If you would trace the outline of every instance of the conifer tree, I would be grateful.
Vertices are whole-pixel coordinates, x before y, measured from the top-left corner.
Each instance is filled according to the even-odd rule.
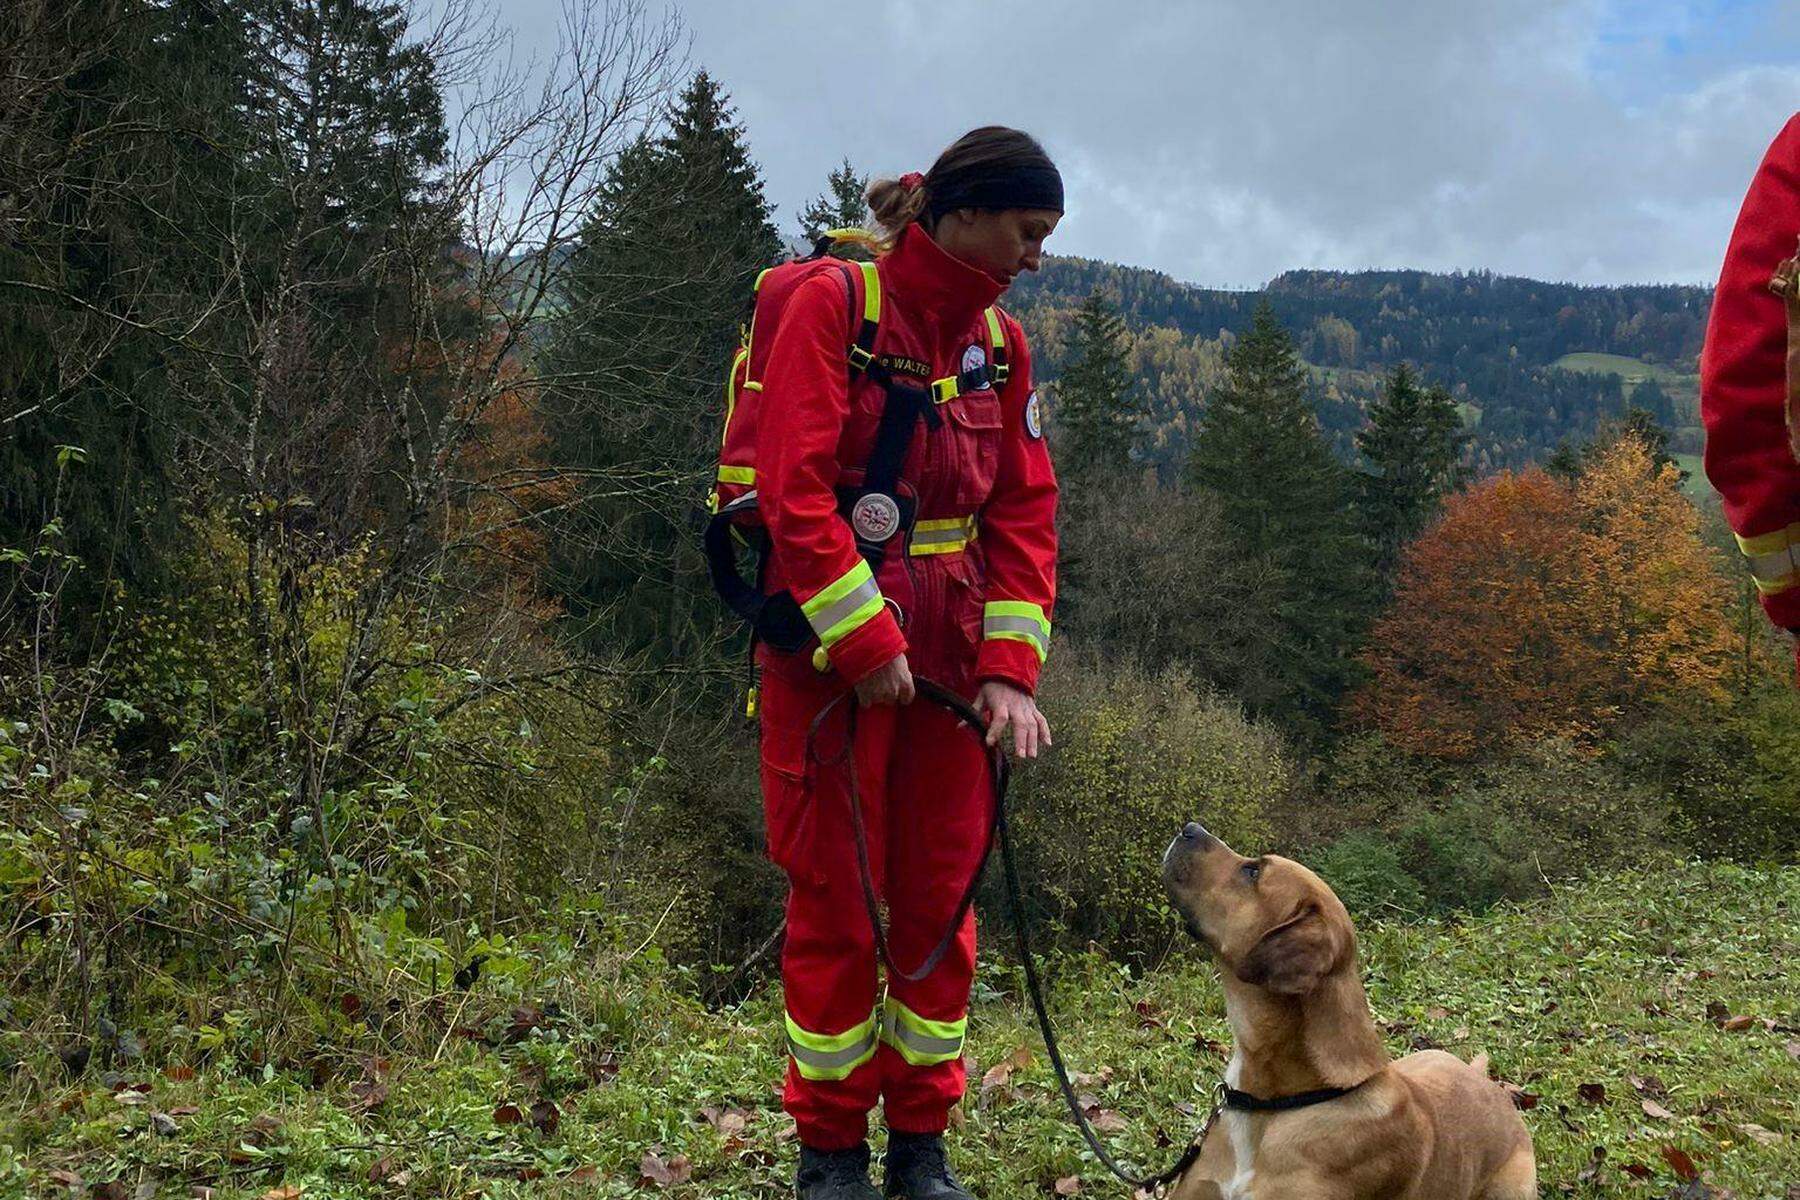
[[[849,158],[845,158],[839,167],[830,173],[825,192],[808,203],[799,216],[799,224],[802,238],[810,247],[829,228],[867,228],[872,218],[866,202],[867,176],[857,173]],[[834,252],[841,257],[859,258],[867,257],[861,247],[841,244]]]
[[[1226,530],[1243,557],[1260,565],[1264,582],[1258,593],[1274,618],[1257,626],[1268,631],[1263,645],[1245,649],[1243,675],[1228,683],[1251,709],[1280,718],[1300,734],[1317,735],[1331,726],[1336,703],[1357,677],[1353,657],[1372,600],[1373,584],[1366,548],[1352,522],[1348,473],[1330,453],[1308,400],[1306,375],[1291,340],[1265,300],[1256,309],[1250,329],[1226,352],[1227,381],[1212,396],[1197,433],[1189,467],[1190,482],[1217,495]]]
[[[1460,416],[1449,394],[1440,387],[1422,388],[1411,367],[1403,362],[1395,368],[1382,395],[1368,408],[1368,425],[1355,436],[1368,469],[1360,477],[1360,512],[1365,534],[1376,549],[1378,567],[1385,577],[1392,569],[1402,548],[1418,536],[1437,513],[1443,497],[1461,484],[1460,453],[1464,438]]]
[[[1058,469],[1069,478],[1102,476],[1128,468],[1139,410],[1132,395],[1134,383],[1127,359],[1127,334],[1117,308],[1103,292],[1096,290],[1088,296],[1076,313],[1065,351],[1065,366],[1054,384],[1052,412],[1057,432]]]
[[[564,535],[554,538],[561,591],[592,645],[650,654],[656,661],[700,662],[733,631],[706,590],[690,521],[713,465],[722,414],[722,384],[755,275],[774,262],[782,249],[744,131],[718,82],[702,70],[682,91],[660,136],[646,136],[620,154],[584,227],[571,269],[567,303],[549,351],[556,380],[549,420],[559,460],[587,473],[593,495],[571,509]]]

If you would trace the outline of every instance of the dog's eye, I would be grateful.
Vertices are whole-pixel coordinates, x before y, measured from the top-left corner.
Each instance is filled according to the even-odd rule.
[[[1254,883],[1259,879],[1262,867],[1258,862],[1252,861],[1243,864],[1239,870],[1246,882]]]

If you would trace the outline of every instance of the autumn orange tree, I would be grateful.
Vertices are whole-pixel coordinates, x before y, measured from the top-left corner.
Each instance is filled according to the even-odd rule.
[[[1731,595],[1716,553],[1698,537],[1698,513],[1681,494],[1676,470],[1655,467],[1646,446],[1629,435],[1595,454],[1571,486],[1537,469],[1494,476],[1448,502],[1443,518],[1410,547],[1403,558],[1394,603],[1373,630],[1366,657],[1372,680],[1353,702],[1354,714],[1407,748],[1447,757],[1470,757],[1507,742],[1555,735],[1590,743],[1636,711],[1683,696],[1717,694],[1729,668]]]

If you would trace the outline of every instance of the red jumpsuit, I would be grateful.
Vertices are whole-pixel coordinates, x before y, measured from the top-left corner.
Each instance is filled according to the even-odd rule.
[[[901,476],[919,501],[914,531],[891,543],[878,575],[871,574],[837,508],[834,484],[867,464],[885,394],[880,385],[846,372],[848,284],[830,270],[801,283],[784,311],[764,378],[757,452],[760,509],[773,543],[767,588],[791,590],[828,654],[830,670],[816,670],[809,651],[789,655],[762,647],[762,779],[769,854],[790,878],[783,971],[789,1058],[784,1097],[803,1143],[821,1150],[845,1149],[865,1138],[867,1113],[880,1098],[890,1130],[941,1133],[965,1086],[962,1042],[974,962],[973,914],[937,970],[917,984],[894,978],[881,995],[872,933],[862,897],[842,768],[807,761],[806,730],[821,706],[904,651],[911,669],[972,698],[982,680],[1003,680],[1032,693],[1048,644],[1054,591],[1056,486],[1032,389],[1028,351],[1016,321],[1000,315],[1012,373],[1002,388],[967,392],[937,407],[938,427],[919,422]],[[913,970],[942,935],[981,852],[988,809],[986,767],[979,742],[935,704],[864,709],[856,715],[854,756],[877,884],[889,908],[890,950],[901,967]],[[876,356],[892,370],[921,384],[958,375],[985,354],[985,312],[1004,289],[992,278],[941,250],[920,227],[912,225],[877,266],[884,300]],[[842,751],[852,699],[836,709],[818,735],[815,758],[829,760]]]
[[[1706,432],[1704,464],[1709,480],[1723,498],[1725,514],[1746,556],[1768,615],[1777,625],[1800,632],[1800,463],[1796,462],[1786,405],[1787,320],[1783,301],[1768,286],[1779,263],[1795,255],[1800,238],[1800,118],[1797,114],[1775,138],[1749,187],[1720,273],[1701,360],[1701,409]]]

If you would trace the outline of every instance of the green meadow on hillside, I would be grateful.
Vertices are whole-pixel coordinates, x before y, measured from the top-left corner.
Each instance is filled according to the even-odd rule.
[[[548,937],[500,959],[471,992],[393,998],[309,997],[334,1028],[334,1049],[311,1059],[293,1049],[260,1064],[254,1036],[145,1056],[105,1086],[95,1074],[69,1085],[52,1056],[24,1048],[0,1116],[0,1194],[159,1196],[336,1197],[556,1195],[738,1199],[785,1196],[795,1145],[771,1085],[779,1065],[779,996],[765,989],[737,1008],[708,1012],[652,951],[600,959]],[[1527,1110],[1546,1196],[1732,1196],[1740,1200],[1786,1200],[1800,1184],[1800,1010],[1788,965],[1800,955],[1800,870],[1683,865],[1556,890],[1550,898],[1460,921],[1362,922],[1363,971],[1392,1051],[1440,1045],[1467,1058],[1484,1051]],[[1204,1112],[1230,1041],[1213,968],[1182,940],[1159,969],[1141,977],[1091,954],[1055,960],[1052,1005],[1093,1118],[1130,1162],[1165,1163]],[[956,1158],[978,1192],[991,1198],[1061,1195],[1124,1196],[1084,1151],[1060,1104],[1011,966],[984,958],[972,1023],[970,1092],[956,1116]]]

